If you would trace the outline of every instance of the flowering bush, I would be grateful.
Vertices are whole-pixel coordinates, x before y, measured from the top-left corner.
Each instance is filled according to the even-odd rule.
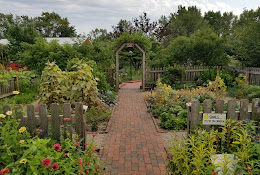
[[[224,156],[224,160],[218,164],[212,164],[214,154],[234,154],[234,157],[237,162],[237,166],[233,167],[236,174],[240,173],[245,174],[260,174],[260,151],[259,136],[256,132],[256,126],[254,126],[253,122],[245,121],[238,122],[236,121],[227,120],[226,125],[222,127],[222,132],[214,131],[207,132],[203,130],[195,130],[195,132],[189,135],[189,139],[183,141],[179,143],[173,142],[174,143],[167,156],[168,163],[167,167],[172,174],[217,174],[220,170],[224,175],[233,174],[227,164],[233,161],[227,161]]]
[[[209,87],[201,87],[189,89],[174,90],[171,86],[162,83],[158,80],[157,86],[154,91],[150,94],[146,95],[145,98],[149,103],[148,109],[150,108],[154,117],[160,117],[161,123],[160,121],[160,126],[165,129],[182,130],[187,128],[187,110],[186,103],[190,102],[193,99],[198,99],[201,103],[206,99],[211,99],[215,102],[214,96]]]
[[[95,150],[96,149],[94,145],[93,140],[85,145],[82,145],[79,139],[75,138],[73,141],[69,139],[61,139],[58,144],[57,141],[50,139],[42,139],[37,136],[35,137],[31,137],[25,126],[19,126],[19,121],[14,117],[6,116],[0,118],[0,174],[5,174],[9,172],[12,174],[85,174],[87,172],[90,174],[104,174],[103,165]]]

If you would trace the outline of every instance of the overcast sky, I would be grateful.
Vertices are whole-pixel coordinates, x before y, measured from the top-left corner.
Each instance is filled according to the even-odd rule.
[[[196,5],[203,13],[210,10],[223,12],[228,11],[233,11],[237,16],[242,12],[244,8],[249,9],[256,9],[260,4],[260,0],[0,0],[0,13],[10,13],[18,15],[40,16],[42,11],[46,11],[50,12],[54,11],[63,17],[67,17],[70,23],[75,26],[78,34],[89,33],[92,29],[99,28],[105,28],[109,31],[112,30],[111,26],[117,24],[120,19],[132,20],[134,17],[138,17],[141,13],[145,11],[150,19],[155,20],[159,19],[162,14],[167,16],[171,13],[176,12],[178,5],[189,6]]]

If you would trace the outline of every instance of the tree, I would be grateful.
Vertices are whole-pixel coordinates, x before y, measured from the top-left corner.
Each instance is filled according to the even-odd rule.
[[[222,16],[220,11],[216,12],[212,11],[209,11],[205,13],[204,18],[206,20],[207,20],[210,26],[218,36],[227,37],[225,36],[230,35],[233,22],[236,18],[236,16],[231,12],[224,12]]]
[[[122,33],[126,32],[130,34],[133,34],[134,30],[133,26],[131,22],[132,21],[129,21],[121,19],[117,25],[116,26],[112,26],[113,30],[112,34],[113,38],[117,38],[121,36]]]
[[[207,23],[202,16],[200,11],[196,6],[192,6],[187,8],[179,5],[177,13],[171,13],[169,17],[169,23],[166,28],[164,34],[165,34],[165,38],[164,42],[166,42],[166,44],[173,39],[178,37],[179,36],[189,36],[200,29],[202,29],[206,27],[207,25]]]
[[[229,42],[233,49],[232,48],[233,57],[242,62],[244,66],[253,67],[260,67],[260,6],[259,8],[254,11],[255,10],[246,10],[241,14],[239,19],[235,22],[234,27],[234,31],[233,35],[229,37]]]
[[[42,12],[41,16],[36,18],[35,26],[38,31],[45,37],[72,37],[76,36],[75,26],[70,26],[70,24],[67,18],[61,18],[61,16],[54,12],[51,13],[47,12]]]
[[[158,34],[159,33],[161,28],[160,27],[158,23],[156,22],[150,22],[150,18],[147,17],[147,13],[143,12],[143,14],[141,15],[139,15],[139,20],[138,18],[134,18],[133,20],[135,27],[134,25],[134,30],[137,31],[141,31],[147,35],[148,37],[152,37]]]
[[[226,51],[226,44],[224,39],[217,36],[210,28],[207,28],[203,30],[200,30],[191,35],[190,39],[191,39],[192,46],[191,51],[191,58],[194,64],[198,65],[215,66],[227,65],[230,61],[227,56]]]
[[[14,24],[13,15],[11,14],[6,14],[6,15],[2,13],[0,13],[0,39],[2,38],[6,38],[6,35],[8,30],[10,26]]]
[[[19,54],[24,51],[24,49],[21,45],[21,43],[26,42],[24,43],[34,44],[35,42],[35,38],[40,36],[40,35],[32,26],[24,27],[23,28],[16,24],[15,24],[8,29],[7,35],[7,39],[8,39],[10,43],[9,48],[9,56],[13,61],[20,60],[20,58]]]
[[[111,33],[108,33],[106,29],[101,29],[95,28],[97,29],[92,30],[87,36],[89,40],[93,42],[94,41],[100,42],[101,41],[112,40],[112,38]]]

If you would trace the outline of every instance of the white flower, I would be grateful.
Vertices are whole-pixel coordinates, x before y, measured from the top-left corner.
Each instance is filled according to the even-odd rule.
[[[6,114],[7,115],[9,116],[12,115],[12,111],[7,111]]]

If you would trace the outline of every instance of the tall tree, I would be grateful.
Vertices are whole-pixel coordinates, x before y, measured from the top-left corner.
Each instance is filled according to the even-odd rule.
[[[165,33],[166,37],[166,41],[164,42],[168,43],[171,40],[179,36],[189,36],[200,29],[202,29],[206,27],[207,26],[207,22],[204,19],[201,14],[201,11],[195,6],[191,6],[186,9],[186,7],[180,6],[179,5],[178,10],[176,13],[171,13],[169,19],[169,23],[167,26]]]
[[[236,16],[231,12],[224,12],[222,15],[220,11],[216,12],[212,11],[205,12],[204,19],[208,21],[209,25],[213,28],[214,32],[219,36],[225,37],[231,34],[231,31],[234,20],[235,22]]]
[[[18,26],[20,25],[15,24],[8,29],[7,35],[7,39],[8,39],[10,43],[9,50],[9,55],[12,60],[20,60],[20,58],[19,54],[24,51],[24,48],[20,44],[26,42],[24,43],[34,44],[35,42],[35,38],[40,36],[39,32],[32,27],[33,26],[23,27]]]
[[[129,21],[121,19],[116,26],[112,26],[113,30],[112,34],[114,38],[116,38],[120,37],[122,33],[126,32],[132,34],[134,31],[133,25],[132,25],[131,21]]]
[[[239,19],[235,22],[234,27],[234,32],[232,36],[230,36],[229,41],[233,49],[233,57],[242,62],[244,66],[253,67],[260,67],[260,6],[259,8],[254,11],[255,10],[244,10],[244,12],[240,15]]]
[[[38,31],[40,31],[44,37],[71,37],[76,36],[75,26],[70,26],[70,24],[67,18],[60,18],[62,17],[58,14],[54,12],[51,13],[47,12],[43,12],[40,17],[35,18],[36,22],[35,26]]]
[[[101,29],[95,28],[97,29],[92,30],[87,36],[89,40],[93,42],[94,41],[100,41],[111,40],[112,38],[111,33],[108,33],[106,29]]]

